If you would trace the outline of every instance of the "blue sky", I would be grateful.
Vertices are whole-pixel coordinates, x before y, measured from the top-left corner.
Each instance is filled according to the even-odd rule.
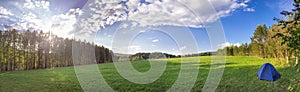
[[[290,10],[292,6],[292,0],[210,0],[206,1],[192,0],[188,2],[180,0],[173,1],[167,0],[131,0],[127,1],[115,0],[105,0],[101,2],[97,0],[76,0],[71,2],[64,0],[0,0],[0,30],[12,29],[12,28],[20,30],[31,29],[47,31],[51,31],[52,33],[61,37],[72,37],[85,39],[109,48],[118,53],[126,53],[133,54],[139,52],[163,52],[175,54],[185,54],[209,51],[213,51],[221,47],[229,45],[238,45],[244,43],[249,43],[252,35],[257,25],[262,24],[269,26],[277,22],[271,20],[275,17],[282,17],[279,13],[283,10]],[[219,41],[218,45],[211,45],[210,38],[221,38],[222,32],[226,33],[224,41]],[[205,29],[212,26],[208,25],[220,22],[222,26],[213,27],[216,35],[208,35],[211,31]]]
[[[254,31],[257,25],[267,24],[265,25],[270,26],[273,24],[276,24],[276,21],[272,21],[274,17],[281,18],[280,12],[283,10],[291,10],[292,6],[292,0],[252,0],[249,4],[250,7],[254,7],[255,11],[253,12],[243,12],[239,11],[235,12],[230,16],[222,18],[221,18],[224,29],[226,36],[227,41],[234,44],[235,43],[249,43]]]

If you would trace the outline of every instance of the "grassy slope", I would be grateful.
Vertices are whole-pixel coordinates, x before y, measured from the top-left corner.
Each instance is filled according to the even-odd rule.
[[[73,91],[82,91],[82,90],[76,77],[73,67],[67,67],[65,68],[59,68],[42,70],[22,71],[6,72],[0,73],[0,91],[5,91],[9,92],[14,91]],[[247,57],[243,56],[239,57],[227,57],[226,68],[223,76],[217,91],[246,91],[246,90],[251,92],[255,91],[262,92],[268,91],[272,91],[273,87],[271,83],[265,81],[261,81],[256,78],[256,72],[262,64],[267,62],[258,58],[252,57]],[[136,84],[122,78],[114,68],[114,64],[100,64],[99,67],[101,72],[108,83],[114,90],[119,91],[138,91],[142,90],[147,91],[165,91],[170,88],[177,78],[180,68],[179,59],[170,59],[167,66],[166,70],[160,78],[154,82],[150,84]],[[278,81],[275,82],[274,90],[287,91],[289,85],[293,79],[299,78],[300,72],[298,72],[292,68],[287,68],[277,65],[275,66],[281,74],[282,78]],[[193,91],[201,91],[203,87],[207,77],[210,66],[211,57],[200,57],[200,67],[198,77],[196,84],[193,89]],[[133,63],[134,67],[139,71],[146,72],[150,67],[149,62],[143,61],[137,61]],[[198,58],[192,57],[189,60],[196,62]]]

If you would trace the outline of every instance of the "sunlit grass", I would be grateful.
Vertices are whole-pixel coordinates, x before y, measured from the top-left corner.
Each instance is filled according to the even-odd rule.
[[[269,59],[262,59],[254,57],[242,56],[235,56],[233,57],[226,57],[226,67],[221,81],[216,91],[238,92],[242,91],[246,91],[253,92],[253,91],[260,92],[271,91],[275,90],[282,91],[288,91],[289,86],[294,83],[295,80],[300,77],[300,72],[293,68],[288,67],[284,66],[280,63],[275,63]],[[73,67],[66,67],[64,68],[59,68],[40,70],[23,71],[5,72],[0,73],[0,91],[12,92],[13,91],[55,91],[53,92],[60,91],[82,91],[82,90],[76,77],[75,72]],[[167,91],[172,85],[176,81],[181,65],[181,58],[173,58],[167,60],[167,65],[166,70],[160,78],[154,82],[149,84],[136,84],[129,81],[125,79],[117,72],[113,63],[102,64],[98,65],[99,69],[109,85],[116,91]],[[191,66],[200,66],[197,80],[192,90],[193,91],[201,91],[205,83],[210,67],[211,57],[189,57],[182,60],[188,60]],[[256,73],[260,66],[267,62],[272,63],[277,69],[282,76],[282,78],[275,82],[274,81],[274,85],[270,82],[258,80],[256,76]],[[131,63],[134,67],[134,68],[141,72],[145,72],[149,70],[151,66],[148,61],[135,61]],[[160,62],[155,60],[149,62]]]

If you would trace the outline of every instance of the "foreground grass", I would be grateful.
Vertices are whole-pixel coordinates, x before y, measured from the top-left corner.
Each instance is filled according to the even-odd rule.
[[[277,91],[299,91],[300,83],[298,85],[300,74],[300,72],[293,68],[287,67],[280,65],[275,64],[275,66],[282,76],[283,77],[274,83],[274,87],[270,82],[258,80],[255,74],[262,64],[266,63],[267,61],[255,57],[237,56],[234,57],[227,57],[226,66],[223,76],[219,85],[216,91],[224,92],[226,91],[230,92],[234,91],[238,92],[243,91],[247,91],[251,92],[256,91],[261,92],[272,91],[276,90]],[[56,92],[75,91],[83,91],[80,86],[75,73],[73,67],[66,67],[64,68],[59,68],[40,70],[23,71],[5,72],[0,73],[0,91],[6,92],[19,91],[31,91],[52,91]],[[167,91],[172,85],[176,80],[181,67],[180,60],[182,59],[169,59],[168,61],[166,70],[159,79],[149,84],[136,84],[129,81],[123,78],[116,70],[112,63],[98,65],[101,72],[106,81],[114,90],[119,91]],[[200,57],[200,64],[188,64],[192,66],[196,65],[200,66],[198,75],[197,80],[192,90],[193,91],[201,91],[205,83],[210,67],[211,57]],[[145,72],[149,70],[150,66],[149,62],[145,61],[135,61],[131,64],[140,72]],[[195,57],[191,57],[185,58],[192,62],[199,62],[199,58]]]

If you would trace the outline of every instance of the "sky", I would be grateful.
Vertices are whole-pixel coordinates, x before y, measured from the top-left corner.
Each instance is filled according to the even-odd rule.
[[[281,18],[280,12],[283,10],[290,10],[292,7],[292,0],[71,0],[0,0],[0,30],[15,29],[21,31],[29,29],[50,32],[61,37],[68,38],[84,39],[106,47],[112,50],[116,53],[124,53],[133,54],[139,52],[163,52],[177,55],[210,51],[214,51],[225,46],[232,45],[240,45],[243,43],[249,43],[252,35],[257,25],[266,24],[268,27],[277,22],[273,21],[273,17]]]

